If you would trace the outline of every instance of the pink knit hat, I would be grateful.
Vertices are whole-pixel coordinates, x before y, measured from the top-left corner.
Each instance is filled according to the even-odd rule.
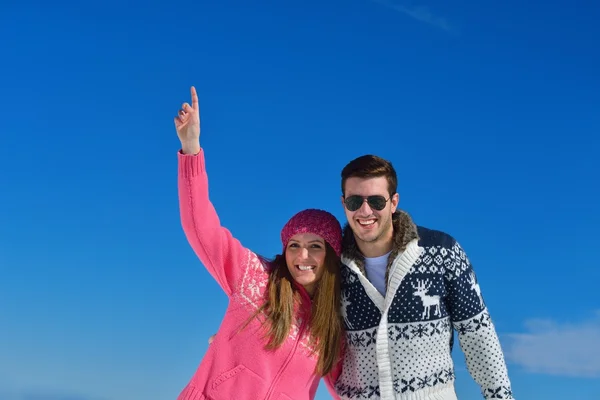
[[[340,223],[333,215],[326,211],[317,209],[307,209],[297,213],[286,223],[281,232],[281,239],[283,244],[284,252],[290,238],[296,234],[301,233],[312,233],[322,237],[334,250],[339,257],[341,253],[342,231]]]

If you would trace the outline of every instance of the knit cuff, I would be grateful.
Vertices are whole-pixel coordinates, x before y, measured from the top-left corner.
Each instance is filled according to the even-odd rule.
[[[194,155],[188,154],[184,154],[181,149],[178,152],[178,169],[179,175],[185,178],[191,178],[195,177],[204,173],[205,169],[204,158],[204,153],[202,148],[198,153]]]

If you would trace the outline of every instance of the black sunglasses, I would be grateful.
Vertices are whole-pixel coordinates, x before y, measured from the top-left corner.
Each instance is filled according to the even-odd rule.
[[[379,195],[374,195],[365,197],[357,195],[353,195],[344,199],[344,203],[346,207],[349,211],[355,211],[359,209],[365,201],[365,200],[372,209],[379,211],[383,210],[386,206],[387,201],[392,197],[387,199],[383,196]]]

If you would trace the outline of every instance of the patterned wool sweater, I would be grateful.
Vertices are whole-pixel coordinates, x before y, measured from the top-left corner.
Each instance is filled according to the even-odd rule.
[[[485,399],[513,399],[510,383],[502,350],[473,269],[465,253],[456,240],[445,233],[415,226],[408,214],[398,210],[393,216],[394,232],[394,245],[388,261],[386,277],[387,286],[384,298],[368,280],[364,268],[364,257],[360,254],[350,227],[345,226],[344,239],[342,297],[347,343],[342,372],[336,384],[336,390],[342,399],[457,400],[454,385],[455,375],[451,353],[453,342],[453,328],[458,332],[459,342],[464,353],[470,374],[479,385]]]

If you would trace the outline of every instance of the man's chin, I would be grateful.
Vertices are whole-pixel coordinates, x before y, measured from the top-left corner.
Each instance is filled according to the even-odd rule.
[[[377,232],[360,232],[357,234],[355,234],[355,238],[356,237],[361,241],[365,243],[369,243],[377,241],[378,237],[378,236]]]

